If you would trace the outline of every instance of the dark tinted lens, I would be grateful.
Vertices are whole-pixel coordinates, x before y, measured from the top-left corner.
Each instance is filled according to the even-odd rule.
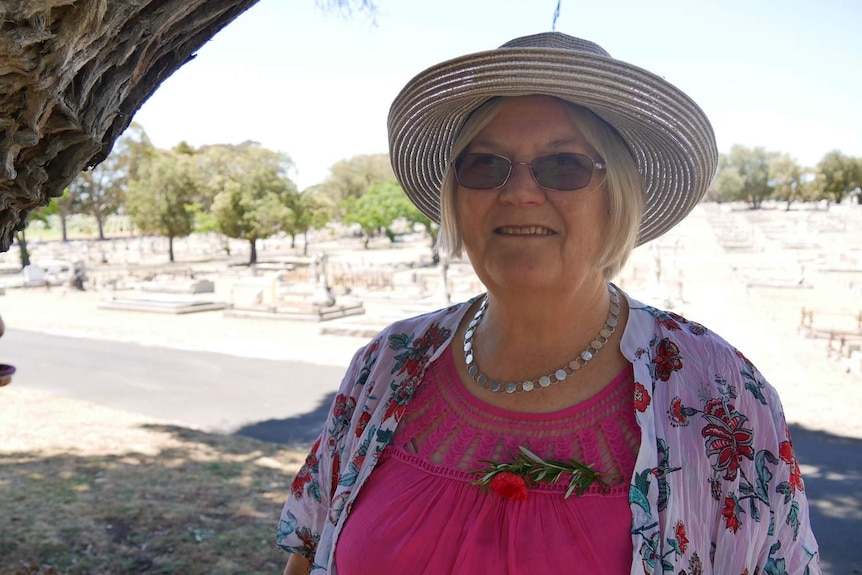
[[[585,155],[569,153],[562,153],[535,158],[532,163],[532,167],[536,181],[543,187],[559,190],[573,190],[585,187],[590,181],[593,169],[593,160]]]
[[[464,154],[456,164],[456,175],[460,184],[465,187],[475,189],[491,189],[501,186],[506,180],[512,166],[506,158],[491,154]]]

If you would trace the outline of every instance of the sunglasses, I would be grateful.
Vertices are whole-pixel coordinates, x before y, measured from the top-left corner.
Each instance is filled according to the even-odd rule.
[[[605,164],[594,160],[587,155],[571,153],[560,153],[538,157],[529,162],[514,162],[503,156],[487,153],[468,153],[462,155],[453,163],[456,179],[461,186],[469,189],[486,190],[496,189],[504,186],[511,176],[514,166],[521,164],[529,166],[531,175],[535,182],[543,188],[560,191],[571,191],[583,188],[589,184],[594,170],[605,170]]]

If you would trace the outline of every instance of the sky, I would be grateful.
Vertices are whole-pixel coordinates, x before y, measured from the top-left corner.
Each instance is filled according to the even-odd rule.
[[[387,152],[386,120],[391,102],[410,78],[433,64],[468,53],[492,49],[515,37],[551,30],[556,0],[375,0],[376,18],[357,12],[347,17],[336,11],[321,9],[314,0],[261,0],[199,49],[196,58],[171,75],[134,116],[158,148],[171,148],[182,140],[194,145],[239,143],[249,139],[290,156],[295,166],[291,176],[301,190],[325,180],[332,164],[356,155]],[[613,56],[658,74],[691,96],[705,110],[715,129],[719,151],[726,154],[735,143],[785,153],[809,167],[834,148],[853,156],[862,156],[862,3],[858,0],[619,0],[563,0],[555,30],[596,42]]]

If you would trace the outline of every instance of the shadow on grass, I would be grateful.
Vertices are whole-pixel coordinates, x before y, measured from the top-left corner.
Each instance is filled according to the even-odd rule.
[[[245,426],[236,431],[236,435],[280,444],[297,449],[309,449],[317,438],[326,422],[326,418],[336,394],[332,392],[324,397],[319,404],[313,411],[284,419],[271,419]]]
[[[279,514],[291,480],[305,455],[280,446],[239,437],[216,435],[174,426],[151,425],[145,427],[158,439],[157,448],[145,454],[130,448],[126,453],[95,456],[67,454],[47,455],[36,452],[0,453],[0,575],[85,575],[154,573],[183,575],[280,574],[286,555],[273,544]]]
[[[862,440],[835,435],[798,426],[791,426],[791,433],[797,457],[802,467],[806,493],[809,500],[811,524],[820,547],[823,572],[832,575],[862,574],[862,546],[859,538],[862,531]]]

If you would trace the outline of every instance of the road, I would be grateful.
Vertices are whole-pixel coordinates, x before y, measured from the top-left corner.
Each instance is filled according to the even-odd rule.
[[[292,361],[263,360],[214,353],[180,350],[82,338],[71,338],[10,329],[0,343],[0,358],[18,367],[13,385],[20,385],[214,432],[233,433],[288,445],[307,446],[316,437],[345,368]],[[811,521],[819,540],[826,574],[834,575],[862,575],[862,550],[858,543],[862,512],[862,440],[798,427],[791,428],[798,457],[802,461],[811,509]]]
[[[319,430],[326,409],[344,373],[344,368],[299,362],[268,360],[205,352],[196,352],[102,340],[64,337],[28,331],[9,329],[0,344],[3,361],[15,365],[17,369],[13,384],[87,401],[109,407],[145,415],[169,422],[221,433],[239,433],[281,443],[302,443],[310,432],[297,429],[299,423],[316,423],[315,433]],[[286,428],[292,421],[290,435],[278,436],[276,421]]]

